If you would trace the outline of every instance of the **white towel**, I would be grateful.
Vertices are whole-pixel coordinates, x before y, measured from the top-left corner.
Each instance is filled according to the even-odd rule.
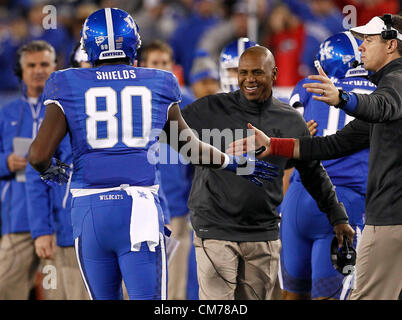
[[[150,251],[155,252],[155,248],[159,243],[159,225],[158,212],[152,192],[150,187],[144,187],[121,185],[121,189],[125,190],[127,194],[132,197],[132,209],[131,214],[130,229],[131,251],[139,251],[141,247],[142,242],[146,241]]]

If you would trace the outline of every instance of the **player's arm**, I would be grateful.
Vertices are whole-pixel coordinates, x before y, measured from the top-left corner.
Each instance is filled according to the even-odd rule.
[[[32,166],[34,168],[41,173],[45,171],[50,166],[52,157],[54,154],[59,144],[67,133],[67,122],[64,114],[60,107],[53,103],[46,106],[45,116],[38,133],[30,148],[28,156],[28,160]]]
[[[274,178],[278,176],[278,167],[264,161],[251,159],[248,157],[242,158],[230,156],[224,153],[212,146],[199,140],[187,124],[183,118],[178,104],[174,104],[168,111],[168,120],[163,131],[167,134],[167,142],[178,152],[191,161],[192,164],[198,164],[215,169],[220,169],[230,171],[240,175],[238,168],[254,168],[247,172],[243,171],[243,177],[262,187],[262,182],[257,179],[259,178],[270,181]],[[172,134],[170,131],[172,127],[178,129],[179,141],[171,139]],[[176,122],[178,126],[171,126],[171,122]]]
[[[178,104],[176,104],[169,108],[167,125],[165,127],[169,143],[176,151],[181,153],[185,157],[190,159],[192,163],[199,164],[204,163],[206,167],[221,168],[227,159],[229,157],[216,148],[199,140],[187,124],[183,118]],[[183,138],[176,141],[171,141],[170,124],[173,121],[177,122],[178,134]],[[185,154],[183,154],[183,146],[187,145]]]
[[[245,152],[249,152],[263,147],[266,150],[257,157],[261,159],[269,155],[273,155],[296,159],[311,160],[323,160],[334,159],[346,156],[369,147],[369,132],[370,128],[368,123],[357,119],[355,119],[334,134],[323,137],[302,137],[299,139],[293,139],[271,138],[267,136],[260,130],[254,127],[250,124],[248,125],[249,129],[253,130],[255,134],[246,138],[237,140],[230,144],[226,152],[233,155],[241,154]]]
[[[325,73],[321,67],[318,70],[320,75],[312,75],[307,78],[313,80],[317,80],[321,82],[307,83],[302,86],[309,92],[319,94],[312,97],[313,99],[324,102],[328,104],[340,108],[348,114],[365,121],[372,123],[380,123],[397,120],[402,118],[402,112],[400,107],[402,102],[402,97],[398,78],[392,76],[384,80],[380,86],[371,94],[360,94],[351,92],[347,93],[348,99],[345,103],[340,104],[340,91],[335,86]]]

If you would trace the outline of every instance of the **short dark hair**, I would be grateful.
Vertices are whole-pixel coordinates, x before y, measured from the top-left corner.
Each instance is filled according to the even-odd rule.
[[[401,35],[402,33],[402,16],[400,15],[392,15],[392,25]],[[397,40],[397,47],[399,55],[402,56],[402,41],[398,39]]]
[[[172,61],[174,60],[173,51],[169,44],[163,41],[159,40],[155,40],[141,48],[141,61],[146,61],[150,52],[155,51],[159,51],[167,53]]]
[[[55,50],[53,46],[47,42],[43,40],[35,40],[20,47],[17,52],[19,59],[21,59],[23,55],[27,52],[35,52],[48,51],[53,54],[55,58],[55,63],[56,61],[56,54]]]

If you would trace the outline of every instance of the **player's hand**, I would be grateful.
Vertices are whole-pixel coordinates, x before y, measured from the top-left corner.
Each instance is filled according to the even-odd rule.
[[[313,120],[313,119],[309,121],[308,120],[307,125],[311,136],[313,136],[317,133],[317,129],[316,129],[318,125],[318,123]]]
[[[224,170],[231,171],[241,176],[257,185],[261,187],[263,184],[261,180],[271,181],[278,176],[278,168],[277,166],[267,162],[255,159],[246,154],[242,157],[236,156],[230,156],[230,163]]]
[[[340,101],[339,96],[339,91],[328,77],[323,70],[321,66],[317,68],[319,75],[311,75],[307,78],[311,80],[317,80],[321,82],[306,83],[302,86],[307,89],[306,91],[317,94],[312,96],[313,100],[321,101],[333,106],[338,105]]]
[[[355,232],[352,227],[348,224],[338,224],[334,226],[334,232],[338,240],[339,246],[341,248],[343,244],[343,237],[346,236],[350,242],[351,243],[353,243],[353,240]]]
[[[68,182],[69,178],[69,175],[70,167],[66,164],[55,158],[52,158],[51,163],[49,168],[41,174],[41,179],[46,183],[51,186],[58,185],[62,185]]]
[[[27,165],[27,159],[23,157],[18,156],[14,153],[12,153],[8,156],[7,160],[7,164],[8,168],[11,172],[16,172],[25,169]]]
[[[54,259],[54,255],[56,251],[54,239],[54,235],[42,235],[35,239],[34,244],[35,250],[38,257],[44,259]]]
[[[265,133],[248,123],[248,129],[252,130],[253,134],[245,138],[237,140],[231,143],[226,150],[226,153],[233,155],[238,156],[248,153],[254,152],[262,148],[266,150],[256,155],[257,159],[262,159],[270,154],[270,139]]]

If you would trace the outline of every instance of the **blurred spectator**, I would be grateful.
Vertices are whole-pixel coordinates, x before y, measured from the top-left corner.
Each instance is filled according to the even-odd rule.
[[[241,37],[247,37],[247,3],[239,1],[234,5],[232,14],[229,19],[223,20],[205,32],[202,38],[201,36],[197,49],[207,51],[212,60],[217,64],[219,60],[219,56],[221,51],[225,45],[234,40]]]
[[[153,2],[153,0],[129,0],[131,1],[123,0],[99,0],[93,1],[94,0],[90,1],[89,2],[95,3],[101,8],[119,8],[124,10],[128,12],[134,13],[140,10],[144,6],[145,2]],[[84,3],[89,1],[85,0],[84,0],[85,2]]]
[[[161,0],[149,0],[144,2],[143,9],[132,13],[139,27],[139,30],[143,44],[146,45],[157,39],[165,40],[169,40],[176,28],[179,20],[182,20],[185,16],[185,11],[180,4]]]
[[[264,38],[263,44],[271,49],[275,57],[277,67],[279,71],[275,85],[278,86],[295,86],[302,77],[299,72],[299,68],[301,57],[301,53],[303,50],[303,42],[305,35],[304,30],[304,26],[296,16],[292,14],[287,6],[280,4],[275,7],[267,20],[267,33]]]
[[[57,21],[57,15],[55,18],[57,22],[56,29],[51,29],[53,28],[46,29],[43,27],[43,23],[44,19],[47,14],[43,12],[43,7],[47,4],[40,2],[33,6],[30,10],[28,14],[28,41],[39,40],[43,40],[48,42],[55,48],[57,56],[58,62],[58,66],[62,68],[66,67],[66,58],[71,50],[71,38],[66,29],[62,24]]]
[[[177,28],[170,39],[170,44],[172,47],[174,52],[175,62],[183,67],[184,82],[189,85],[190,74],[193,63],[194,54],[199,41],[199,40],[206,31],[217,23],[221,19],[217,13],[220,8],[219,4],[215,1],[209,0],[193,0],[193,10],[188,18],[179,23]]]
[[[0,108],[20,96],[19,80],[14,73],[13,69],[17,62],[16,57],[16,52],[18,48],[22,43],[23,39],[26,37],[27,29],[24,21],[22,17],[17,17],[5,22],[6,21],[0,22],[0,77],[3,81],[0,81]]]
[[[343,17],[341,12],[337,7],[334,0],[310,0],[306,1],[298,0],[283,0],[283,2],[287,4],[292,13],[299,17],[304,24],[305,32],[304,44],[301,63],[299,72],[303,77],[314,72],[314,58],[315,54],[319,48],[321,42],[332,35],[345,30],[342,25]]]
[[[94,4],[90,3],[81,3],[77,7],[71,8],[73,12],[70,12],[69,18],[64,21],[66,27],[69,31],[71,40],[66,46],[66,52],[72,52],[75,45],[80,41],[81,37],[80,33],[83,25],[86,19],[92,12],[96,11],[99,7]],[[70,61],[66,60],[66,65],[70,65]],[[69,58],[67,54],[65,58]]]
[[[242,37],[247,37],[253,33],[249,29],[249,19],[252,13],[249,13],[248,1],[244,0],[238,0],[233,3],[230,9],[228,18],[224,20],[206,32],[199,42],[198,48],[207,51],[213,60],[214,61],[218,62],[221,51],[228,43]],[[257,2],[257,15],[256,15],[258,23],[257,30],[257,43],[259,40],[259,36],[263,31],[271,6],[271,2],[259,0]],[[255,40],[250,38],[250,40]]]
[[[211,58],[206,51],[198,50],[195,55],[194,63],[192,68],[190,76],[190,83],[191,89],[196,99],[201,98],[205,96],[217,93],[220,89],[220,84],[219,79],[218,68],[215,62]]]
[[[8,14],[9,17],[14,17],[21,16],[23,13],[28,11],[33,1],[29,0],[14,0],[10,1],[4,0],[0,0],[0,16],[5,18]]]

